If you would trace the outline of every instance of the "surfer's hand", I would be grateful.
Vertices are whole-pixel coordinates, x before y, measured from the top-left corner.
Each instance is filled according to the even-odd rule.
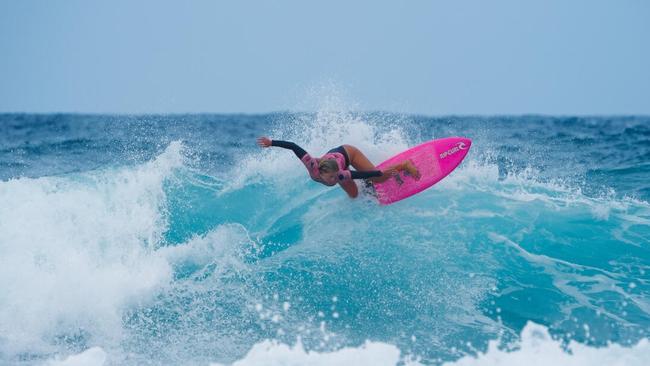
[[[265,148],[271,146],[272,140],[267,137],[259,137],[257,140],[257,144],[261,147]]]

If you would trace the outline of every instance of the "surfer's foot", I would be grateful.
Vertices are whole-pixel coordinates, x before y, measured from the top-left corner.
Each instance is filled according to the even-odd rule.
[[[419,172],[415,166],[413,165],[411,161],[405,161],[407,162],[403,163],[402,168],[401,170],[405,170],[407,174],[413,177],[414,179],[419,180],[420,176]]]

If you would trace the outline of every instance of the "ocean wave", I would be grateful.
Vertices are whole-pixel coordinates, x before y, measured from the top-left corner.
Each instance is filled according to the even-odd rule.
[[[325,188],[310,181],[293,153],[275,149],[251,151],[213,173],[192,162],[193,150],[178,140],[148,162],[55,176],[12,179],[0,184],[0,361],[7,363],[35,362],[119,364],[254,364],[260,360],[285,364],[348,362],[393,364],[406,360],[422,364],[533,361],[535,353],[576,364],[611,357],[631,360],[647,351],[650,288],[648,248],[650,241],[650,206],[643,199],[622,196],[609,188],[594,196],[570,179],[549,179],[534,165],[504,171],[490,149],[476,143],[466,161],[446,179],[416,197],[380,208],[370,194],[351,201],[341,190]],[[343,141],[357,145],[376,163],[416,142],[407,124],[394,125],[349,112],[325,110],[315,115],[296,115],[278,122],[271,137],[295,140],[316,155]],[[501,351],[489,341],[497,338],[508,344],[520,338],[519,350]],[[558,342],[573,342],[574,355],[564,354]],[[487,348],[474,362],[469,356]],[[531,320],[545,327],[525,324]]]

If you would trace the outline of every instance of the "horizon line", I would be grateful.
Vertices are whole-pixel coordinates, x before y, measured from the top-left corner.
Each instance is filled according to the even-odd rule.
[[[576,113],[572,114],[562,113],[555,114],[534,112],[518,113],[451,113],[431,114],[412,112],[400,112],[376,110],[332,110],[327,112],[359,114],[381,114],[396,115],[416,117],[430,117],[434,118],[453,117],[577,117],[581,118],[598,117],[615,117],[619,118],[640,117],[650,118],[650,114],[641,113],[637,114],[631,113],[614,113],[606,114],[584,113]],[[89,116],[127,116],[131,117],[146,116],[177,116],[200,115],[241,116],[258,116],[288,114],[316,114],[320,111],[278,110],[277,111],[257,112],[132,112],[77,112],[65,111],[43,112],[7,111],[0,111],[0,115],[66,115]]]

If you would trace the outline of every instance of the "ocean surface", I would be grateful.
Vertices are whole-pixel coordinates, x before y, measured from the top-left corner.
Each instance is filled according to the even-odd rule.
[[[540,116],[494,117],[433,117],[326,109],[312,113],[279,113],[263,115],[154,115],[0,114],[0,365],[325,365],[648,365],[650,352],[650,117],[562,117]],[[310,180],[300,161],[288,150],[257,148],[255,138],[262,135],[294,141],[316,156],[342,143],[357,145],[375,164],[417,143],[436,138],[465,135],[474,142],[463,164],[443,181],[421,194],[389,206],[379,206],[369,194],[352,201],[338,187],[326,187]]]

